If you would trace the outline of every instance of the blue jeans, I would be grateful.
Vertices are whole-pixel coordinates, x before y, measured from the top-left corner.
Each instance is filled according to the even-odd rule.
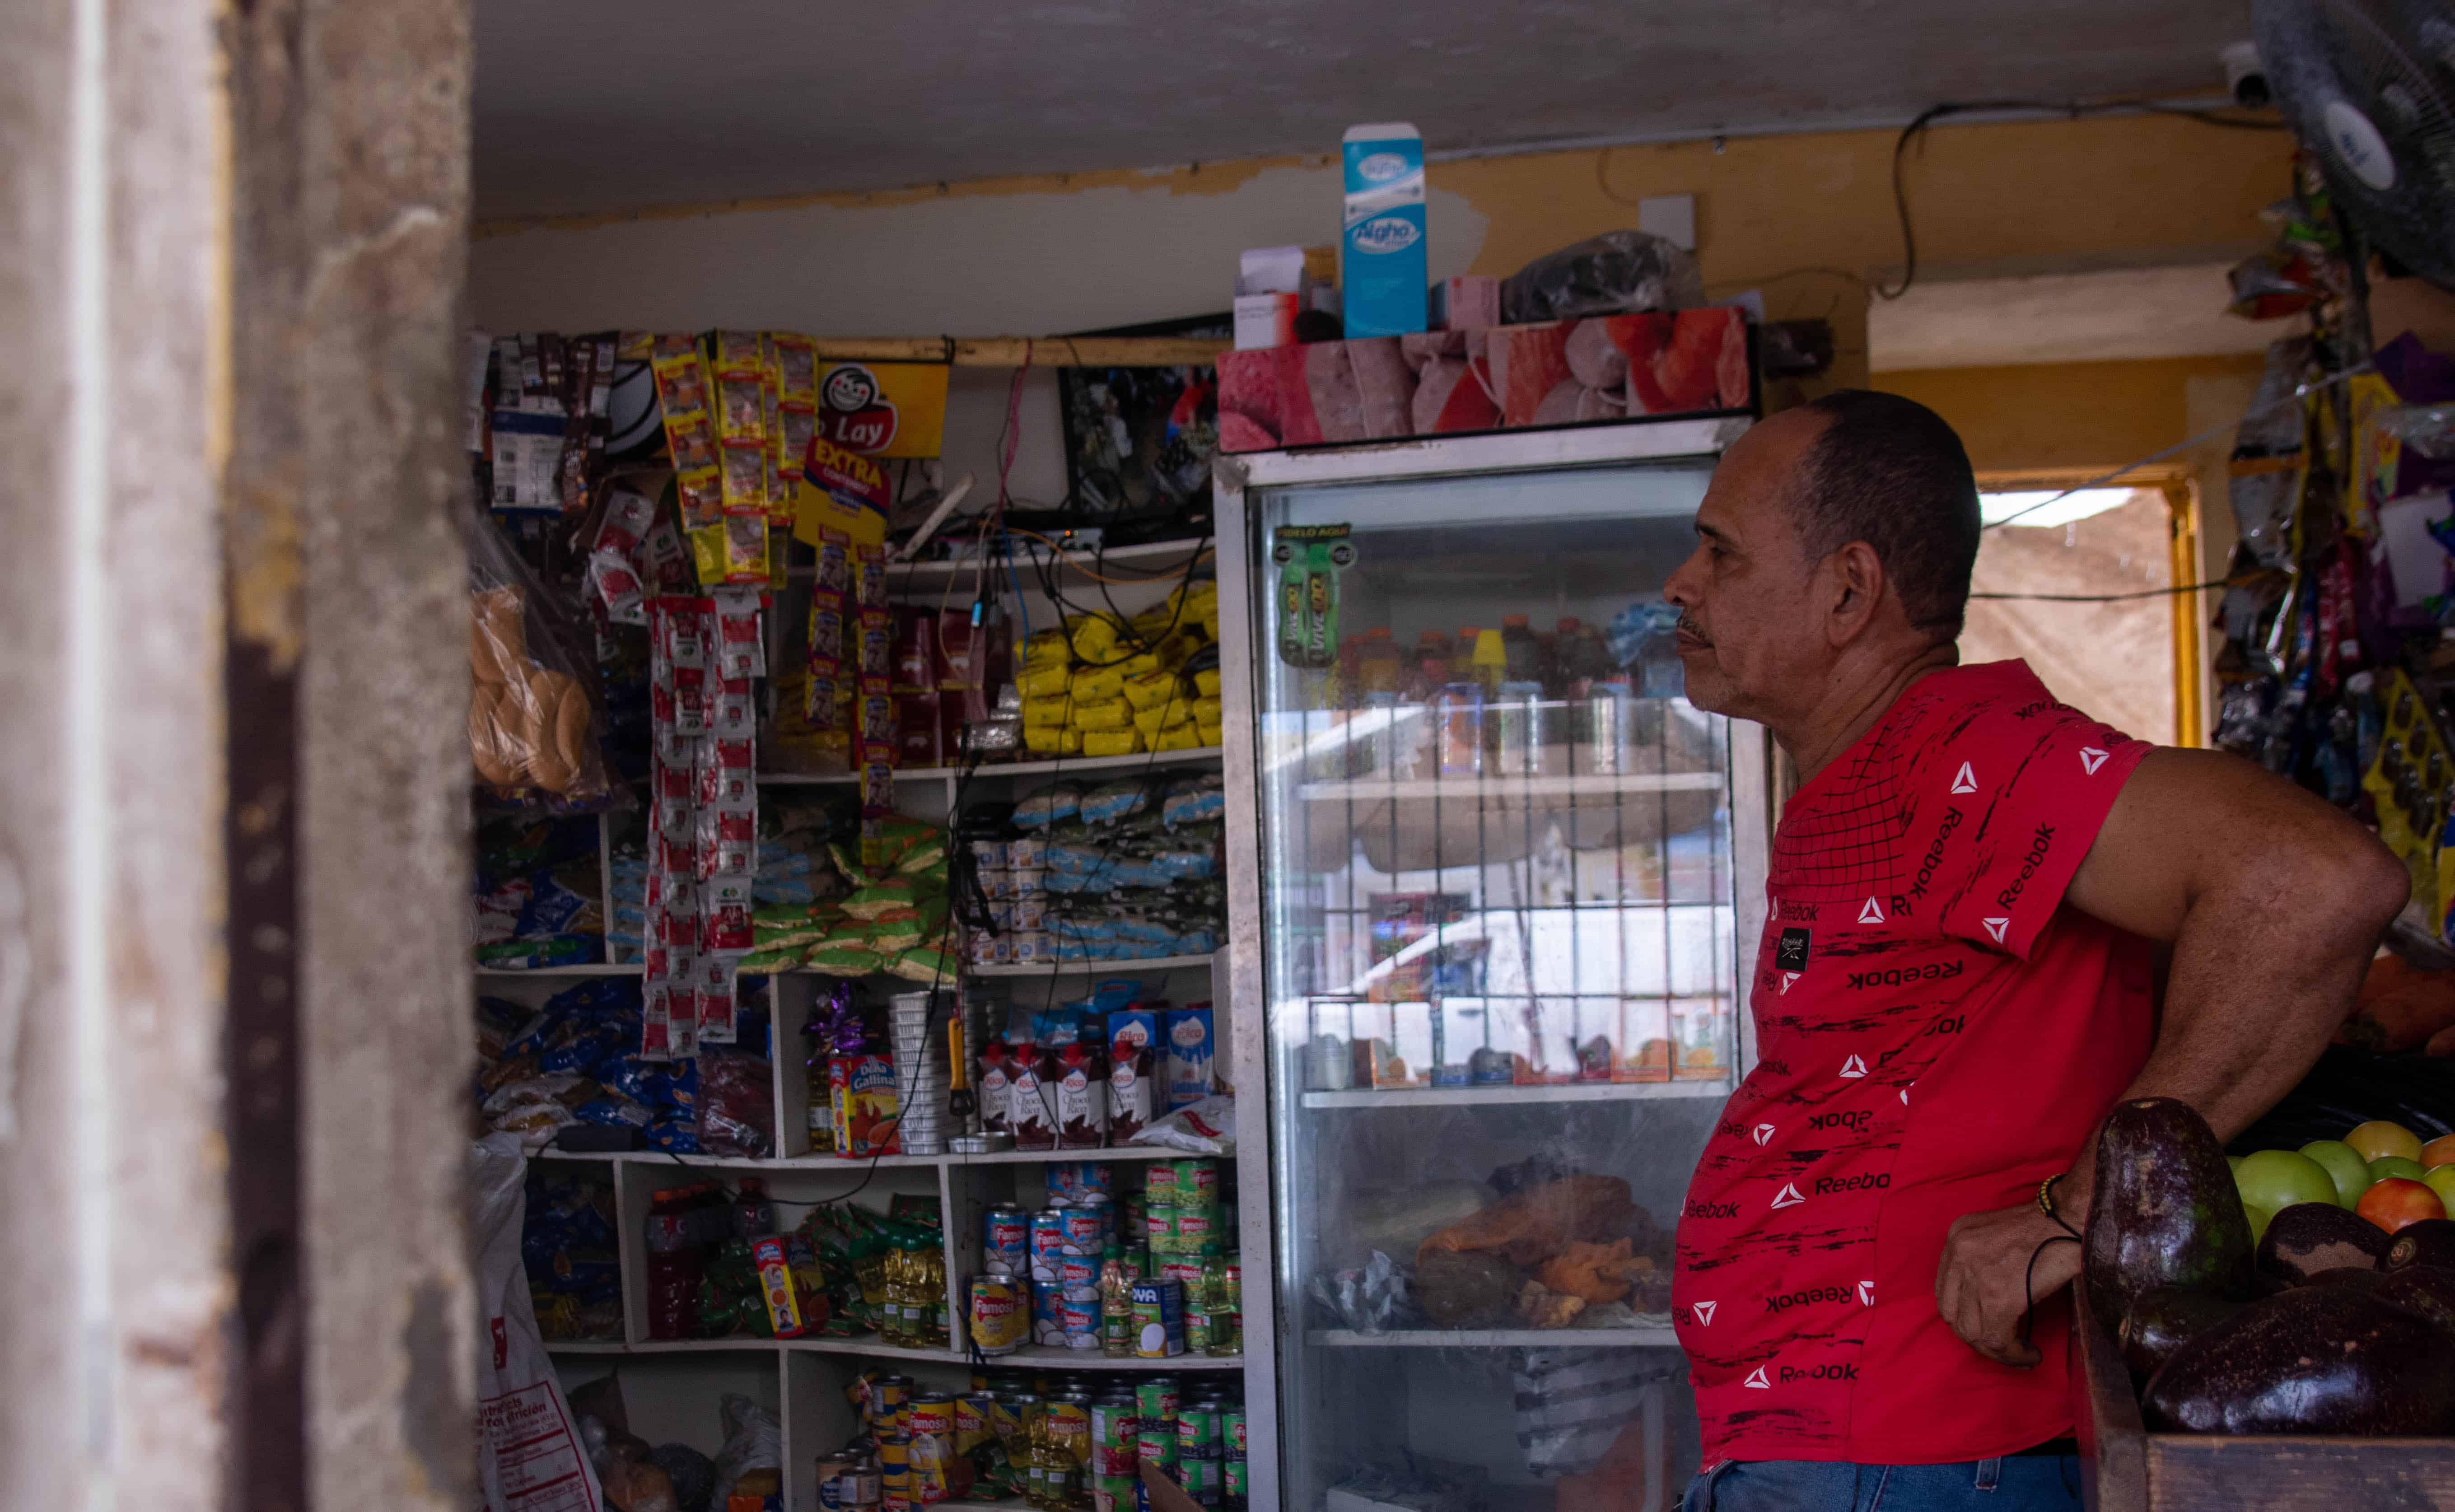
[[[2081,1505],[2079,1461],[2074,1455],[2034,1455],[1930,1465],[1877,1465],[1809,1462],[1727,1462],[1696,1477],[1682,1499],[1680,1512],[2075,1512]]]

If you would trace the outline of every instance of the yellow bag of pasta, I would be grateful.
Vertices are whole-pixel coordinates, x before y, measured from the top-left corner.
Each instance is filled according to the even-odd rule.
[[[1122,730],[1088,731],[1083,735],[1083,751],[1085,756],[1113,756],[1137,754],[1145,749],[1141,733],[1130,728]]]
[[[1026,638],[1023,662],[1027,670],[1038,670],[1050,666],[1065,666],[1070,660],[1072,653],[1069,637],[1063,628],[1035,632]]]
[[[1071,726],[1058,727],[1026,725],[1024,732],[1025,748],[1034,755],[1050,757],[1082,754],[1083,749],[1083,732]]]
[[[1138,711],[1157,709],[1173,702],[1183,702],[1181,681],[1174,672],[1153,671],[1126,680],[1122,689],[1125,698]]]
[[[1190,726],[1195,723],[1191,702],[1180,699],[1172,703],[1134,712],[1133,725],[1146,736],[1155,736],[1163,731]]]
[[[1150,749],[1160,752],[1197,749],[1203,744],[1196,726],[1188,723],[1165,730],[1151,742]]]
[[[1195,721],[1205,723],[1218,723],[1223,721],[1223,702],[1218,696],[1208,696],[1195,699],[1192,708],[1192,714]]]
[[[1039,698],[1026,697],[1023,704],[1024,722],[1026,728],[1062,726],[1069,722],[1073,704],[1070,698],[1062,695],[1054,697]]]
[[[1202,697],[1215,699],[1221,695],[1222,679],[1220,671],[1215,668],[1204,668],[1193,675],[1197,694]]]
[[[1129,729],[1131,725],[1131,708],[1122,697],[1104,702],[1076,704],[1071,723],[1073,727],[1085,731],[1112,731]]]
[[[1097,663],[1113,659],[1119,638],[1120,623],[1114,616],[1106,615],[1087,615],[1069,620],[1066,625],[1074,655],[1081,660]]]
[[[1121,697],[1127,676],[1120,666],[1077,671],[1070,686],[1071,693],[1078,705],[1110,701]]]
[[[1068,690],[1072,675],[1066,664],[1060,664],[1025,670],[1019,682],[1020,692],[1026,700],[1064,696]]]
[[[1202,724],[1196,726],[1202,747],[1215,748],[1224,744],[1224,726],[1220,724]]]

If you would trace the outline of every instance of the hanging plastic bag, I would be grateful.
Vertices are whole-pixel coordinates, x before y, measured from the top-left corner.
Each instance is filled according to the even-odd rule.
[[[480,1490],[485,1512],[551,1512],[574,1504],[598,1505],[600,1489],[535,1320],[521,1252],[527,1163],[517,1136],[498,1133],[474,1142],[471,1148],[471,1225],[477,1254],[478,1315],[486,1325],[480,1330],[477,1380]],[[585,1497],[573,1496],[575,1479]]]
[[[1666,239],[1638,231],[1615,229],[1532,260],[1503,282],[1503,317],[1512,325],[1596,315],[1694,308],[1704,304],[1701,277],[1694,255]]]
[[[610,791],[598,743],[605,722],[593,652],[572,615],[523,563],[489,519],[472,513],[467,528],[472,602],[470,652],[474,684],[467,726],[477,777],[503,796],[539,796],[559,808],[582,808],[603,802]]]
[[[731,1496],[756,1491],[761,1494],[773,1494],[781,1469],[781,1427],[777,1419],[743,1395],[726,1394],[720,1404],[727,1439],[715,1458],[715,1485],[709,1505],[722,1508]]]

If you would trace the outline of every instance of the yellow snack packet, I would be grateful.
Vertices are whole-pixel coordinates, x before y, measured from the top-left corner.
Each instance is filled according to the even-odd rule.
[[[1188,723],[1163,731],[1151,743],[1149,749],[1160,752],[1198,749],[1203,743],[1195,726]]]
[[[1097,663],[1111,660],[1119,639],[1119,624],[1111,615],[1088,615],[1070,620],[1067,627],[1070,643],[1076,657]]]
[[[1224,725],[1215,724],[1198,724],[1196,728],[1203,747],[1216,748],[1224,744]]]
[[[1222,700],[1215,696],[1196,698],[1193,705],[1193,716],[1197,722],[1218,723],[1223,721],[1223,709]]]
[[[1121,697],[1126,681],[1126,675],[1121,666],[1078,670],[1071,678],[1070,689],[1078,702],[1106,702]]]
[[[1222,675],[1217,668],[1205,668],[1193,674],[1196,692],[1202,697],[1215,699],[1221,695]]]
[[[1112,731],[1087,731],[1083,736],[1083,755],[1095,756],[1113,756],[1136,754],[1146,749],[1141,733],[1131,729]]]
[[[1129,677],[1123,686],[1124,696],[1138,710],[1155,710],[1171,703],[1183,703],[1180,678],[1171,671],[1151,671],[1140,675]]]
[[[1075,702],[1072,726],[1085,731],[1117,731],[1131,728],[1131,707],[1121,698],[1102,702],[1092,703]]]
[[[761,333],[754,331],[732,331],[719,330],[714,334],[713,371],[720,376],[746,374],[755,379],[761,375],[764,366],[764,355]]]
[[[1025,640],[1024,661],[1027,669],[1037,670],[1050,666],[1065,666],[1070,663],[1072,652],[1068,635],[1061,629],[1034,633]]]
[[[1026,726],[1024,731],[1025,748],[1033,754],[1047,756],[1078,755],[1083,753],[1084,733],[1072,727]]]

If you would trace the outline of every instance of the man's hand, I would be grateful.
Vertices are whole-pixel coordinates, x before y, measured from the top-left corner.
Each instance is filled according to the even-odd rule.
[[[2033,1201],[2002,1209],[1970,1214],[1956,1220],[1949,1231],[1936,1280],[1939,1315],[1978,1353],[2006,1365],[2028,1367],[2039,1361],[2039,1352],[2022,1339],[2022,1319],[2033,1298],[2041,1304],[2081,1272],[2082,1247]]]

